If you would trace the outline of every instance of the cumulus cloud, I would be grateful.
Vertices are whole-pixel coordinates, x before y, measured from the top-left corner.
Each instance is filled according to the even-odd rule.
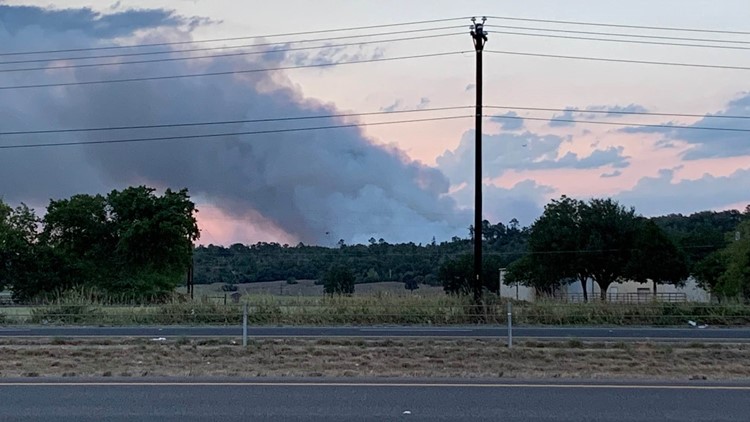
[[[430,105],[431,100],[427,97],[422,97],[416,105],[412,107],[405,105],[403,99],[397,99],[391,104],[387,106],[379,108],[381,111],[390,112],[398,111],[411,110],[417,109],[418,110],[422,110],[426,108]]]
[[[589,169],[607,167],[623,168],[629,166],[629,157],[623,155],[624,147],[611,147],[604,149],[595,149],[590,155],[582,157],[572,152],[561,155],[560,148],[567,138],[555,135],[540,135],[528,131],[521,133],[483,134],[483,168],[486,177],[497,177],[509,170],[537,170],[571,168],[576,169]],[[438,168],[442,170],[454,185],[471,180],[473,173],[474,147],[474,131],[468,131],[463,135],[458,148],[446,151],[437,158]]]
[[[573,108],[567,108],[563,113],[554,115],[548,124],[551,127],[570,127],[575,125],[575,118],[574,114],[577,110]]]
[[[743,202],[750,203],[750,194],[747,188],[750,184],[750,169],[740,169],[728,176],[718,177],[707,174],[698,179],[674,181],[674,169],[662,169],[656,177],[646,177],[641,179],[634,188],[616,195],[616,199],[624,204],[635,206],[639,213],[650,216],[671,213],[690,213],[710,209],[716,209]]]
[[[626,106],[614,105],[604,105],[600,106],[594,105],[586,107],[586,109],[584,109],[590,113],[581,113],[581,116],[590,119],[594,119],[600,117],[621,117],[633,113],[641,113],[648,112],[648,109],[641,105],[632,103]],[[593,114],[591,111],[602,111],[603,113],[598,112]]]
[[[675,148],[674,140],[693,146],[682,155],[684,160],[695,160],[709,158],[719,158],[743,156],[750,155],[750,137],[748,132],[736,131],[750,129],[743,119],[720,118],[723,116],[745,116],[750,115],[750,93],[743,93],[740,97],[728,103],[724,110],[709,114],[692,124],[683,125],[672,122],[664,123],[672,127],[658,128],[642,126],[620,129],[626,133],[638,133],[661,134],[663,138],[656,145],[665,148]],[[703,127],[709,127],[729,129],[725,131],[696,129]]]
[[[331,236],[351,242],[365,242],[371,235],[398,242],[463,235],[471,214],[458,209],[448,193],[449,180],[438,170],[413,161],[399,150],[376,145],[356,127],[335,130],[274,133],[251,137],[229,134],[209,139],[6,150],[0,156],[0,194],[7,200],[37,203],[81,192],[94,193],[141,183],[162,187],[187,188],[231,218],[258,224],[272,224],[304,242],[323,242]],[[337,108],[306,97],[280,72],[89,86],[71,86],[52,89],[7,90],[0,98],[1,131],[80,127],[102,127],[337,114]],[[187,39],[184,20],[166,11],[150,11],[160,19],[140,20],[138,12],[118,12],[119,17],[104,16],[86,11],[21,10],[44,19],[13,20],[11,30],[0,28],[0,44],[9,50],[101,45],[102,36],[157,39]],[[53,81],[107,80],[129,77],[197,73],[277,66],[289,57],[276,55],[208,60],[77,69],[60,73],[2,75],[0,85],[15,85]],[[354,123],[356,119],[328,118],[307,122],[276,122],[235,124],[222,126],[76,133],[1,138],[0,144],[79,141],[244,132]],[[17,12],[14,7],[3,7],[4,16]],[[102,21],[107,22],[106,29],[99,29]]]
[[[510,131],[523,129],[524,125],[524,119],[520,117],[517,113],[513,111],[508,112],[503,114],[494,115],[491,119],[492,121],[500,124],[501,129]]]
[[[615,171],[608,173],[604,173],[599,176],[602,178],[614,178],[619,176],[622,175],[622,171],[618,170],[615,170]]]
[[[333,44],[329,44],[323,48],[306,51],[297,51],[289,53],[277,53],[280,54],[285,54],[287,62],[296,66],[326,66],[338,63],[380,59],[384,56],[384,51],[382,47],[377,47],[373,48],[369,45],[349,46],[338,46]]]

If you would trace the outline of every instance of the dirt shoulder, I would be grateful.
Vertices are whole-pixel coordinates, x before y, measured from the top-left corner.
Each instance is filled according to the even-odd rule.
[[[721,343],[665,344],[643,343],[540,342],[524,341],[509,350],[501,342],[489,340],[443,340],[421,339],[378,340],[360,339],[294,339],[253,341],[246,349],[239,345],[239,339],[182,339],[157,341],[144,339],[109,340],[105,339],[66,340],[60,339],[0,339],[0,377],[158,377],[163,376],[282,377],[286,376],[305,377],[444,377],[477,378],[555,378],[681,380],[697,379],[734,380],[750,378],[750,345]]]

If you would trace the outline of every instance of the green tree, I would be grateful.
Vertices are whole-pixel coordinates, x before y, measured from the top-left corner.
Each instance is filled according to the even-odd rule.
[[[14,209],[0,200],[0,290],[24,283],[35,278],[39,263],[36,254],[37,227],[39,220],[33,211],[24,204]]]
[[[200,236],[195,215],[197,211],[186,190],[174,191],[168,188],[162,196],[155,195],[153,188],[142,186],[128,188],[122,191],[113,191],[106,197],[111,215],[111,222],[117,241],[114,254],[119,274],[107,288],[111,292],[136,299],[152,298],[157,299],[169,295],[182,282],[186,270],[191,262],[194,241]]]
[[[65,288],[74,285],[86,285],[93,288],[97,288],[109,282],[114,275],[114,257],[116,238],[109,218],[106,199],[100,195],[75,195],[69,199],[51,200],[43,220],[44,228],[40,236],[41,242],[52,249],[60,262],[56,269],[58,279],[64,280]],[[46,288],[38,292],[43,293]]]
[[[750,299],[750,221],[745,221],[738,226],[734,239],[724,252],[726,259],[726,269],[719,278],[716,288],[716,292],[727,298],[739,298],[747,300]]]
[[[445,293],[450,294],[467,295],[473,292],[473,285],[472,281],[474,277],[474,263],[472,254],[465,254],[456,258],[447,260],[441,265],[437,277],[441,280]],[[494,293],[499,293],[499,270],[501,267],[501,262],[497,256],[488,255],[484,257],[482,264],[482,270],[481,275],[483,288]]]
[[[402,280],[404,284],[405,289],[412,291],[419,289],[419,281],[417,277],[411,272],[407,272],[402,278]]]
[[[585,301],[588,301],[587,281],[590,276],[589,270],[586,265],[585,236],[582,226],[583,213],[586,208],[586,204],[579,200],[563,196],[558,200],[553,200],[546,206],[542,216],[532,225],[529,240],[529,249],[530,255],[525,262],[521,262],[519,267],[515,268],[511,275],[511,281],[520,268],[524,272],[527,285],[531,281],[533,286],[544,292],[552,292],[561,284],[574,280],[580,280]]]
[[[581,247],[583,266],[586,272],[599,286],[601,299],[605,301],[607,290],[611,284],[626,279],[638,228],[638,219],[633,208],[625,208],[612,199],[591,199],[581,210],[581,230],[582,240]]]
[[[728,264],[728,258],[726,252],[722,250],[720,251],[716,251],[705,257],[694,266],[693,271],[693,275],[700,287],[715,294],[718,294],[718,287],[721,276],[726,272]]]
[[[678,285],[683,284],[689,275],[687,257],[653,220],[641,219],[637,224],[637,231],[627,273],[629,278],[640,283],[652,282],[654,295],[657,295],[657,284],[667,284]]]
[[[351,270],[347,267],[342,265],[332,265],[323,277],[324,293],[331,295],[335,294],[340,295],[350,295],[354,293],[355,287],[355,277]]]

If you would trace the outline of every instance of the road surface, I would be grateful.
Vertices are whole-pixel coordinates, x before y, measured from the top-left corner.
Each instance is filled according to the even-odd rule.
[[[504,421],[593,421],[602,422],[625,421],[747,421],[750,413],[750,384],[699,384],[687,385],[566,383],[452,383],[375,381],[371,382],[247,381],[93,383],[89,382],[57,384],[53,383],[0,382],[0,395],[3,399],[0,420],[67,421],[254,421],[264,420],[285,421],[459,421],[469,420]]]
[[[667,328],[609,327],[514,327],[513,336],[517,339],[566,339],[623,341],[634,340],[673,341],[715,341],[750,342],[750,328]],[[347,337],[372,338],[423,337],[432,338],[502,338],[507,336],[507,328],[494,326],[426,327],[413,326],[407,327],[396,327],[375,326],[371,327],[249,327],[249,337],[256,338]],[[211,327],[200,326],[192,327],[168,326],[158,327],[71,327],[34,326],[30,327],[0,327],[0,337],[176,337],[235,337],[243,335],[241,327],[235,326]]]

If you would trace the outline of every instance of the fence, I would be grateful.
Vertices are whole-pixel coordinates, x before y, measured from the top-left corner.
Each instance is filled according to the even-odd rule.
[[[687,303],[687,295],[684,293],[679,293],[673,292],[669,293],[637,292],[629,293],[608,293],[605,301],[613,303],[640,304],[646,304],[652,302],[679,303]],[[560,300],[571,303],[582,303],[586,301],[582,293],[566,294]],[[587,300],[597,302],[602,300],[599,294],[589,294]]]
[[[62,304],[39,306],[0,306],[0,325],[38,324],[51,325],[239,325],[242,321],[244,303],[248,305],[248,323],[252,325],[430,325],[503,324],[507,323],[506,300],[479,306],[467,303],[419,303],[357,302],[336,301],[320,303],[292,304],[268,301],[255,303],[251,301],[243,303],[178,303],[149,306],[110,306],[79,304]],[[645,326],[682,326],[691,321],[701,324],[729,326],[750,325],[750,305],[719,305],[680,303],[577,303],[541,302],[537,303],[518,303],[514,305],[514,323],[522,325],[614,325]]]

